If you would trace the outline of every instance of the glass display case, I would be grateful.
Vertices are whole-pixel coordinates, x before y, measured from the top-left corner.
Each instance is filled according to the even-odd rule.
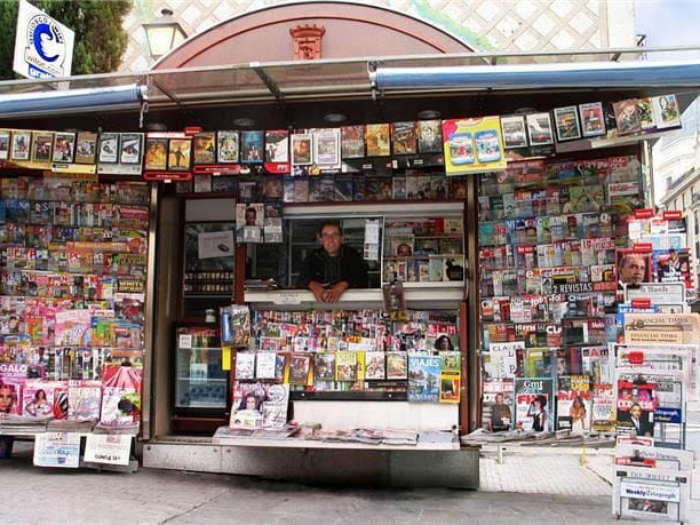
[[[222,413],[227,409],[228,372],[223,369],[222,362],[222,351],[218,328],[214,326],[201,325],[197,326],[192,325],[184,326],[176,326],[175,401],[175,412],[179,414],[203,414]]]
[[[230,304],[234,291],[235,251],[235,222],[189,222],[185,224],[184,232],[183,302],[183,317],[202,317],[206,309],[213,308]]]

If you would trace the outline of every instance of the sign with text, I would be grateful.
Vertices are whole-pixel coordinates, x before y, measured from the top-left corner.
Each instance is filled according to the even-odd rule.
[[[84,459],[86,462],[128,466],[132,435],[110,434],[87,434]]]
[[[75,35],[73,31],[55,20],[25,0],[20,0],[17,23],[13,70],[24,77],[35,79],[59,78],[70,76]]]

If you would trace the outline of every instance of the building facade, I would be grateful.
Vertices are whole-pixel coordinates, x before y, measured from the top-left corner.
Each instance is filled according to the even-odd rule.
[[[422,20],[450,33],[476,51],[521,52],[577,50],[631,47],[636,46],[634,0],[617,0],[613,3],[602,0],[521,0],[514,2],[507,0],[478,1],[466,0],[377,0],[369,4],[391,9]],[[236,16],[282,4],[295,3],[273,0],[135,0],[133,9],[125,19],[124,24],[129,37],[129,43],[120,68],[122,72],[144,71],[152,65],[142,24],[153,20],[163,7],[172,9],[177,20],[190,37]],[[290,37],[289,60],[294,58],[293,42]],[[378,49],[376,55],[382,55],[382,51]]]

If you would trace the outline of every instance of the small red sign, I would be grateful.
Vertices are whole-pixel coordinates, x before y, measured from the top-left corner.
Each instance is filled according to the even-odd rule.
[[[183,182],[188,181],[192,179],[192,173],[190,172],[157,171],[152,171],[143,173],[143,178],[148,181],[157,182]]]

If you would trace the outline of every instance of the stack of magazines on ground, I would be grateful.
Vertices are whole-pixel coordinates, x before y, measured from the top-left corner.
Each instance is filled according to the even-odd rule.
[[[0,419],[0,433],[11,435],[15,434],[30,435],[42,433],[46,432],[48,423],[53,419],[53,415],[42,417],[25,418],[17,415],[9,414]]]
[[[214,439],[239,438],[272,439],[285,439],[295,435],[302,429],[298,424],[290,423],[279,429],[262,429],[234,428],[223,426],[218,428],[213,437]]]
[[[57,420],[56,419],[49,421],[47,427],[47,431],[52,432],[66,432],[89,433],[92,431],[96,423],[96,420]]]
[[[136,435],[139,433],[140,424],[137,420],[132,422],[121,422],[117,425],[109,424],[105,424],[102,422],[98,422],[93,429],[93,433],[98,434],[113,434]]]
[[[514,430],[501,432],[492,432],[482,428],[460,438],[463,445],[480,445],[508,443],[522,445],[556,445],[573,446],[577,445],[596,446],[614,446],[615,439],[601,434],[576,434],[567,429],[555,432],[545,432]]]

